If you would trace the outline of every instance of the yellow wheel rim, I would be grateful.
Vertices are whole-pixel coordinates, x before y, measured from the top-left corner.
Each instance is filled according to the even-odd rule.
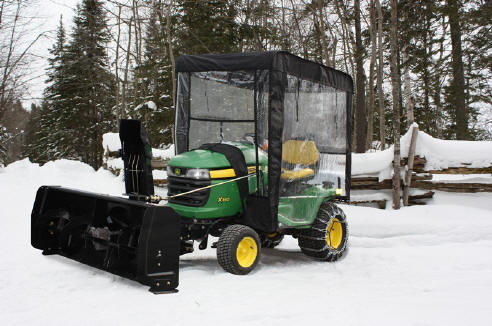
[[[236,254],[236,258],[238,262],[241,267],[246,268],[252,266],[256,259],[258,252],[258,248],[255,240],[251,237],[244,237],[239,243],[237,247]]]
[[[339,219],[335,218],[333,218],[329,224],[327,228],[326,239],[327,245],[328,245],[330,249],[338,249],[342,242],[343,236],[343,231],[342,224]]]

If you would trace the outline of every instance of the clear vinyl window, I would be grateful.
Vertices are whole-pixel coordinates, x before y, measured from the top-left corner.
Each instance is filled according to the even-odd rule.
[[[323,189],[336,188],[345,189],[346,155],[347,145],[346,141],[347,123],[346,119],[347,109],[347,93],[315,82],[300,79],[294,76],[287,75],[287,86],[284,101],[284,122],[280,187],[280,197],[301,197],[313,191],[313,186]]]
[[[242,141],[255,134],[255,108],[258,121],[259,144],[266,141],[268,130],[267,118],[268,114],[268,71],[212,71],[208,72],[197,72],[187,73],[186,77],[178,78],[178,82],[184,85],[178,85],[178,99],[180,90],[182,89],[190,98],[181,100],[188,105],[188,112],[180,111],[181,128],[189,128],[188,139],[186,143],[188,149],[194,149],[205,143],[229,142]],[[182,118],[185,114],[188,119]],[[184,141],[180,147],[184,147]]]

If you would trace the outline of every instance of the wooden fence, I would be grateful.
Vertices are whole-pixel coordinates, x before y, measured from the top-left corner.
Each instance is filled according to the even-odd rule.
[[[410,145],[409,155],[410,159],[406,158],[402,159],[400,163],[402,168],[407,171],[404,180],[402,180],[404,198],[403,198],[405,205],[412,205],[425,204],[425,201],[432,198],[435,191],[457,192],[464,193],[487,192],[492,192],[492,177],[489,182],[467,182],[462,180],[452,181],[432,181],[434,175],[478,174],[487,175],[492,175],[492,166],[484,167],[471,167],[464,163],[459,166],[438,170],[425,170],[426,158],[414,155],[416,137],[412,137],[412,141]],[[389,192],[392,188],[392,179],[379,180],[379,178],[374,176],[362,176],[352,175],[351,192],[355,195],[358,191],[375,192],[385,191]],[[152,160],[152,167],[154,171],[154,185],[160,187],[166,187],[167,181],[159,171],[166,171],[167,165],[169,159],[165,159],[154,157]],[[119,175],[121,171],[122,161],[117,164],[111,164],[116,160],[120,160],[117,152],[106,151],[104,155],[104,162],[103,167],[113,172],[115,175]],[[364,204],[376,205],[380,208],[385,208],[389,197],[373,198],[366,200],[358,200],[356,196],[352,196],[351,204],[358,205],[366,205]],[[410,189],[421,190],[417,193],[411,194]],[[414,130],[414,134],[419,131]]]

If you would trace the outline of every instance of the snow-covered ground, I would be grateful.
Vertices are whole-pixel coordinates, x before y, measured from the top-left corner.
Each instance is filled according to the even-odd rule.
[[[334,263],[317,262],[307,258],[299,251],[296,240],[288,238],[276,249],[264,250],[260,265],[248,276],[237,276],[225,273],[217,264],[214,250],[197,251],[181,258],[179,294],[153,295],[142,285],[58,256],[44,256],[30,245],[30,213],[37,188],[44,184],[53,184],[117,195],[123,191],[122,179],[104,170],[96,171],[84,164],[66,160],[51,162],[41,167],[24,160],[0,169],[0,215],[2,219],[0,238],[0,325],[293,325],[451,325],[492,325],[492,197],[491,193],[473,194],[450,194],[438,192],[428,205],[405,208],[397,211],[361,207],[343,206],[350,224],[350,246],[344,258]]]

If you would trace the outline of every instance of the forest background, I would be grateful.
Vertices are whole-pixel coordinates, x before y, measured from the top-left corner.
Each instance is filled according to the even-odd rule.
[[[175,63],[180,54],[219,53],[283,50],[346,72],[354,78],[353,127],[352,147],[355,152],[387,148],[415,121],[421,130],[433,136],[445,139],[492,140],[492,0],[448,0],[444,1],[378,0],[353,1],[331,0],[226,0],[203,1],[181,0],[81,0],[74,9],[72,25],[67,29],[61,17],[49,17],[60,21],[56,31],[43,31],[36,27],[37,16],[29,9],[40,4],[40,0],[0,0],[0,164],[4,165],[25,157],[40,163],[62,158],[81,160],[96,168],[102,165],[102,134],[116,130],[118,118],[143,119],[154,147],[164,148],[173,142]],[[48,67],[44,76],[45,89],[39,98],[33,96],[32,63],[39,59],[34,45],[45,37],[50,37]]]

